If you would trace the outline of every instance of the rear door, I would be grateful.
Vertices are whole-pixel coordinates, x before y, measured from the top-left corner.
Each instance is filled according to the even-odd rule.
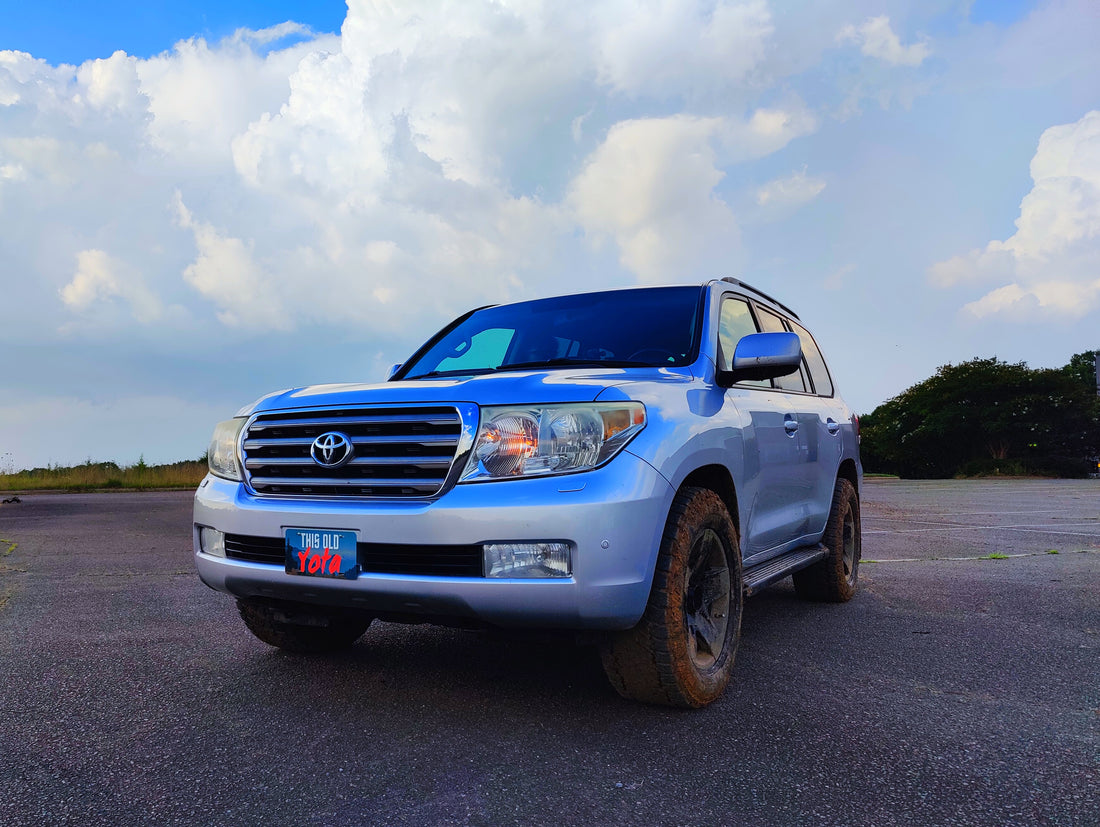
[[[820,478],[823,470],[821,460],[823,419],[807,368],[804,352],[800,371],[772,380],[792,408],[793,432],[789,421],[785,430],[795,440],[798,457],[791,471],[793,477],[788,487],[791,498],[789,513],[798,512],[796,536],[801,537],[811,533],[812,525],[821,506]],[[765,332],[784,332],[789,330],[786,320],[769,309],[757,306],[761,326]],[[831,482],[829,497],[831,501]]]
[[[809,502],[808,533],[815,534],[823,530],[830,510],[833,493],[843,451],[842,425],[848,421],[848,408],[835,397],[831,378],[826,364],[813,338],[807,330],[794,320],[787,319],[790,329],[800,337],[803,355],[803,369],[813,393],[791,399],[799,410],[800,427],[815,433],[813,440],[817,457],[817,467],[813,481],[812,496]]]

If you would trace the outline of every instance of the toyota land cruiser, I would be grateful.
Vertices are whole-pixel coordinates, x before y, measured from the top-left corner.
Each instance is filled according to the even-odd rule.
[[[312,386],[268,395],[215,428],[206,476],[195,495],[193,539],[198,572],[205,584],[236,597],[243,622],[259,640],[292,652],[324,652],[352,645],[374,619],[479,626],[595,630],[606,672],[617,692],[632,699],[679,706],[701,706],[720,696],[729,680],[739,638],[743,598],[789,575],[802,598],[846,602],[856,587],[860,550],[860,466],[856,417],[835,393],[832,377],[813,338],[790,309],[743,282],[725,278],[699,286],[643,287],[556,297],[472,310],[437,332],[383,383]]]

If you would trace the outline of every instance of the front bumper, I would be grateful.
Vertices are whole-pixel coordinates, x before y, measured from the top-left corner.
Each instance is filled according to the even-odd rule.
[[[251,496],[242,484],[208,475],[195,495],[194,530],[195,561],[202,581],[213,588],[243,598],[262,597],[360,609],[385,615],[412,615],[456,621],[470,620],[509,627],[627,629],[639,620],[648,599],[660,539],[674,493],[668,482],[646,463],[625,451],[603,468],[574,475],[458,485],[434,502],[316,500]],[[230,533],[281,539],[287,527],[355,530],[360,541],[414,545],[470,545],[491,542],[570,541],[573,545],[572,577],[545,579],[500,579],[363,573],[349,581],[288,575],[282,566],[229,559],[202,553],[197,542],[200,525]]]

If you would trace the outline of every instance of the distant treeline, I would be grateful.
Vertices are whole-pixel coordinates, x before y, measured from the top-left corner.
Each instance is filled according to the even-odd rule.
[[[201,481],[207,470],[207,463],[204,457],[197,460],[188,460],[162,465],[148,465],[142,460],[131,466],[120,466],[113,462],[88,462],[72,467],[50,466],[0,475],[0,490],[9,491],[55,489],[74,491],[111,489],[194,488]]]
[[[1095,359],[1099,350],[1074,355],[1068,364],[1058,369],[1031,369],[1024,363],[1006,363],[995,358],[979,359],[939,368],[934,376],[906,390],[861,418],[861,452],[865,471],[895,474],[908,478],[949,478],[958,476],[1019,475],[1082,477],[1097,472],[1100,455],[1100,398],[1097,394]]]

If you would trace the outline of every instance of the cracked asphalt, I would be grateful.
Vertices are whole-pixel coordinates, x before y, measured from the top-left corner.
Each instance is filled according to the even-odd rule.
[[[190,557],[190,493],[29,494],[0,513],[0,824],[288,824],[1083,825],[1100,826],[1100,481],[1021,480],[922,482],[868,480],[863,501],[864,559],[860,591],[849,605],[800,603],[787,580],[747,602],[733,683],[723,699],[701,711],[679,711],[629,704],[608,688],[593,650],[554,638],[516,641],[426,626],[375,624],[349,654],[326,658],[289,657],[249,637],[229,600],[199,583]]]

